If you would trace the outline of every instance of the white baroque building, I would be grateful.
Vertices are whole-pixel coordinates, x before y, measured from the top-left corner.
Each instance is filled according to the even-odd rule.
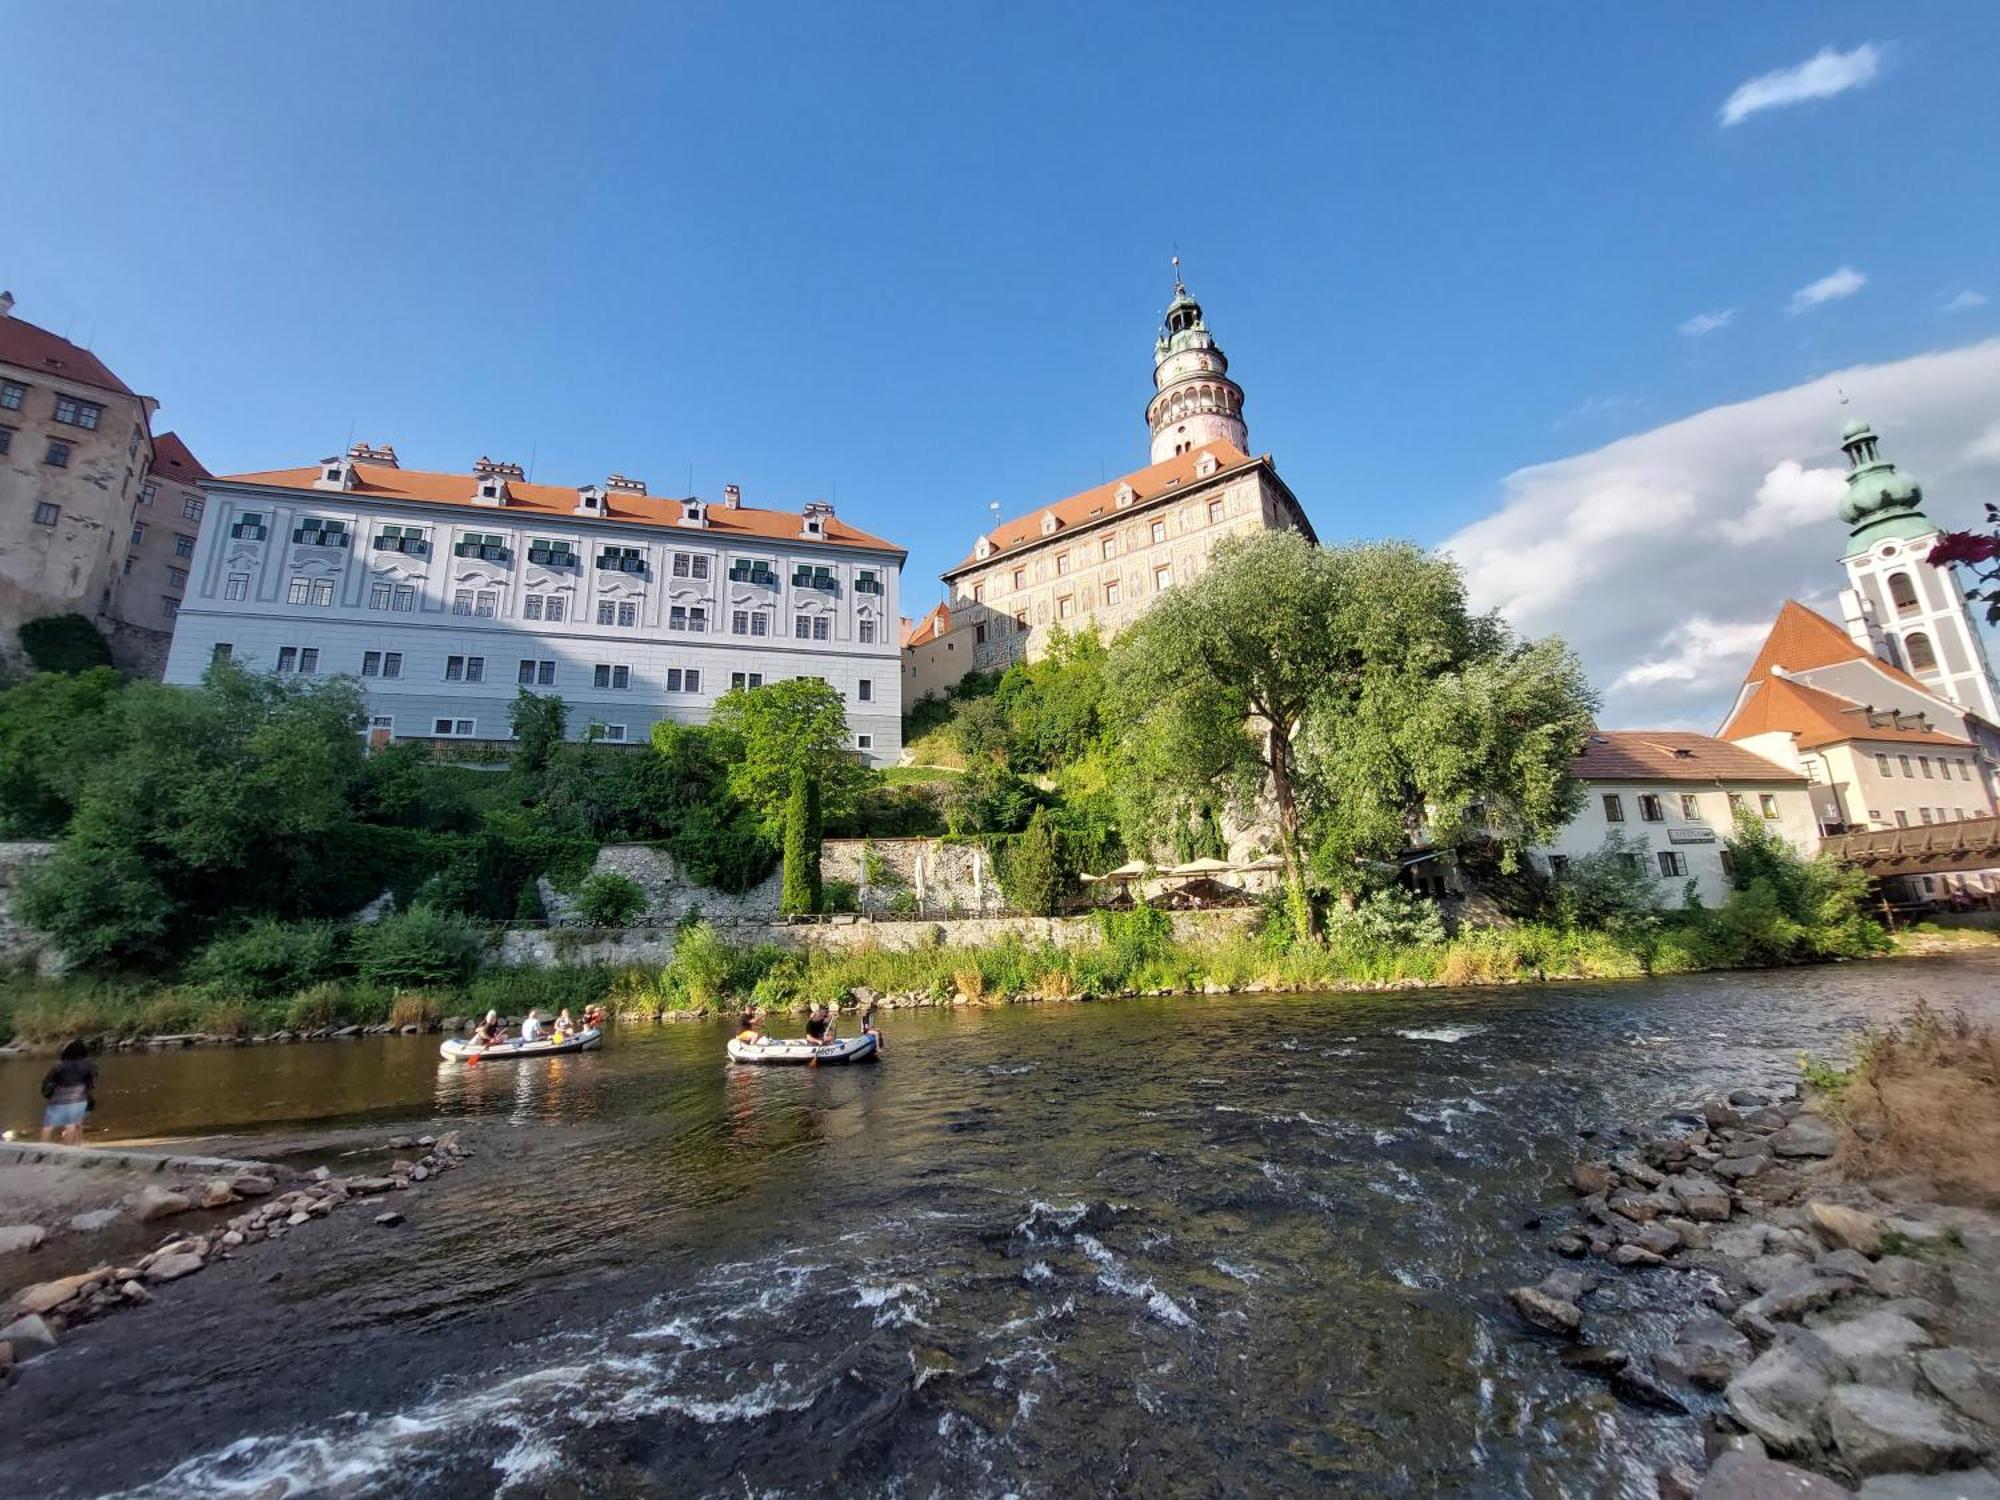
[[[482,459],[469,475],[402,470],[391,448],[360,444],[318,465],[207,480],[209,503],[169,655],[166,681],[194,683],[219,656],[279,674],[355,676],[367,691],[372,737],[504,741],[519,688],[564,698],[572,735],[643,742],[657,720],[702,723],[724,692],[793,677],[821,677],[845,697],[854,747],[869,765],[894,765],[900,753],[899,587],[905,550],[844,524],[824,502],[785,512],[743,506],[733,485],[720,503],[649,496],[643,482],[618,475],[577,489],[527,482],[519,466]]]

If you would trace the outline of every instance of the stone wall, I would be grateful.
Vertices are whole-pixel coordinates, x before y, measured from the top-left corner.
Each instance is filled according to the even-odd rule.
[[[972,917],[937,920],[878,920],[851,916],[796,923],[768,920],[712,920],[723,941],[738,948],[767,944],[808,952],[907,951],[926,946],[988,946],[1011,940],[1052,943],[1063,948],[1086,947],[1100,935],[1094,918]],[[584,966],[597,963],[655,965],[672,959],[673,932],[653,930],[537,929],[510,929],[503,935],[501,957],[506,963],[543,967]],[[1259,911],[1239,908],[1171,914],[1176,936],[1183,939],[1217,936],[1255,924]]]
[[[53,955],[45,949],[45,937],[18,923],[13,914],[13,896],[15,883],[24,870],[54,852],[55,844],[43,841],[0,842],[0,966],[10,966],[40,957],[53,960]]]

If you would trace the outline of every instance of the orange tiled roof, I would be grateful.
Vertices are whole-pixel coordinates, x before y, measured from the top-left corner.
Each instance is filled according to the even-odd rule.
[[[1778,668],[1795,673],[1857,660],[1872,663],[1890,676],[1935,698],[1936,693],[1902,668],[1890,664],[1854,642],[1841,626],[1796,601],[1786,600],[1746,678],[1746,682],[1764,680]]]
[[[1870,725],[1865,707],[1844,697],[1780,676],[1771,676],[1755,684],[1723,730],[1723,738],[1736,739],[1762,733],[1781,732],[1793,734],[1800,750],[1850,741],[1888,741],[1970,749],[1970,741],[1934,730],[1898,727],[1893,723]]]
[[[349,491],[316,491],[321,466],[227,475],[218,482],[305,491],[325,495],[332,504],[344,493],[358,499],[385,499],[449,505],[478,511],[471,501],[478,478],[472,475],[420,471],[356,462],[354,488]],[[707,535],[787,542],[800,541],[801,514],[746,507],[730,508],[711,502],[707,508]],[[644,496],[610,489],[605,498],[605,517],[617,521],[678,528],[683,503],[679,498]],[[578,492],[573,488],[508,479],[509,500],[501,511],[573,519]],[[906,555],[906,550],[829,516],[826,543]]]
[[[940,603],[917,622],[904,621],[901,646],[905,649],[939,639],[951,630],[952,622],[951,610],[947,603]]]
[[[1719,781],[1768,781],[1805,782],[1804,776],[1721,738],[1693,732],[1659,730],[1593,731],[1570,764],[1573,774],[1585,781],[1682,781],[1712,783]]]
[[[127,395],[135,394],[91,352],[20,318],[10,315],[0,318],[0,363],[16,366],[48,378],[58,378]]]
[[[149,472],[173,480],[192,485],[211,478],[211,474],[192,454],[178,434],[172,431],[153,436],[154,457]]]
[[[1219,463],[1218,475],[1254,461],[1229,442],[1218,441],[1190,450],[1002,523],[986,535],[995,550],[987,562],[1000,554],[1045,540],[1040,527],[1043,516],[1053,511],[1060,525],[1057,535],[1117,513],[1115,497],[1121,485],[1130,485],[1135,493],[1133,506],[1145,503],[1171,491],[1187,488],[1196,480],[1196,464],[1204,454],[1212,454]],[[946,577],[981,562],[974,552],[945,572]]]

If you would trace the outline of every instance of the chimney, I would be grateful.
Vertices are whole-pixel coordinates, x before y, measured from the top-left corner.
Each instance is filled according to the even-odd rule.
[[[525,480],[524,470],[520,464],[493,460],[483,455],[473,466],[474,476],[519,480]]]
[[[741,494],[740,487],[736,484],[732,483],[724,485],[723,492],[723,503],[725,508],[733,510],[741,507]]]
[[[16,300],[10,291],[0,291],[0,319],[4,319],[10,315]]]
[[[646,496],[648,492],[646,482],[640,479],[632,478],[619,473],[613,473],[606,479],[605,488],[612,493],[628,496]]]
[[[392,468],[399,468],[399,464],[393,445],[384,444],[379,446],[364,442],[356,442],[349,447],[348,454],[350,460]]]

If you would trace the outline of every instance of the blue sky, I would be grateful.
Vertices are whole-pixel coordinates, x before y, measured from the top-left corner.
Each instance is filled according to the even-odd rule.
[[[1377,6],[867,6],[94,6],[84,47],[73,7],[0,0],[9,53],[10,161],[0,273],[22,316],[91,342],[219,472],[310,461],[355,437],[394,442],[412,466],[464,469],[480,453],[534,463],[537,478],[578,483],[620,469],[667,493],[741,483],[751,504],[836,496],[842,515],[911,548],[906,609],[936,598],[935,571],[964,553],[995,500],[1017,513],[1143,463],[1151,343],[1176,247],[1246,390],[1253,446],[1273,452],[1325,538],[1396,533],[1441,543],[1507,503],[1507,476],[1718,405],[2000,333],[1998,8],[1989,5]],[[1858,87],[1721,122],[1731,92],[1766,73],[1868,46],[1874,77]],[[1847,269],[1860,288],[1793,312],[1795,292]],[[1726,310],[1727,323],[1699,335],[1681,325]]]

